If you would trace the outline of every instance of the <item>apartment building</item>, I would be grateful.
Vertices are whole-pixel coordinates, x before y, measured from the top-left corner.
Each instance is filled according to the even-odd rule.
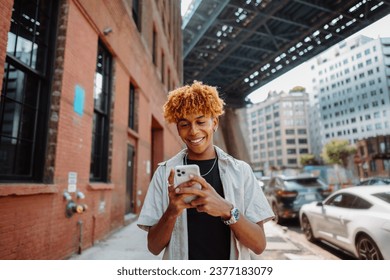
[[[249,133],[249,148],[252,166],[254,170],[258,170],[266,172],[272,168],[296,168],[300,166],[299,159],[300,155],[310,153],[310,146],[308,125],[307,121],[308,117],[309,101],[308,93],[306,93],[304,88],[297,87],[288,92],[269,92],[268,97],[262,102],[257,103],[246,109],[247,119],[247,125]]]
[[[390,38],[380,38],[374,39],[363,36],[359,36],[342,42],[313,59],[311,63],[311,68],[313,76],[313,91],[310,95],[310,122],[311,148],[313,154],[319,156],[325,143],[334,138],[347,139],[352,145],[361,139],[381,135],[390,135]]]
[[[123,225],[140,210],[152,175],[158,163],[174,155],[183,146],[174,126],[167,125],[163,119],[162,110],[168,91],[182,85],[182,45],[180,1],[64,0],[0,0],[0,92],[0,259],[63,259],[92,245]]]

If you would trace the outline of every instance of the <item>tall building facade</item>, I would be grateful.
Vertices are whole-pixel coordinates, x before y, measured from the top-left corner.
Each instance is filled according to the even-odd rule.
[[[381,135],[390,135],[390,38],[382,38],[374,39],[363,36],[358,36],[352,39],[344,41],[313,59],[311,65],[313,75],[313,91],[310,95],[311,110],[310,115],[311,147],[313,154],[319,156],[324,145],[333,138],[347,139],[353,145],[360,139]]]
[[[308,120],[309,99],[308,95],[303,88],[294,89],[287,93],[283,92],[279,93],[275,92],[270,92],[267,98],[262,102],[257,103],[246,109],[247,117],[247,125],[249,133],[248,145],[253,169],[266,173],[273,168],[296,168],[300,166],[299,159],[301,155],[310,153],[309,147],[310,145],[307,118]]]
[[[174,155],[183,146],[174,128],[165,123],[161,113],[168,91],[182,84],[182,45],[180,1],[92,0],[0,0],[0,92],[0,259],[63,259],[88,247],[124,225],[130,216],[139,212],[151,177],[158,163]]]

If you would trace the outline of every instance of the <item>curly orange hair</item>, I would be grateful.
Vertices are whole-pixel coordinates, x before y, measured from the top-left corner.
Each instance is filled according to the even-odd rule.
[[[225,103],[219,96],[216,87],[205,85],[201,82],[196,81],[191,85],[186,85],[174,90],[169,93],[167,102],[163,105],[164,117],[169,123],[178,122],[178,120],[188,115],[198,114],[200,113],[205,116],[218,117],[224,113],[223,107]]]

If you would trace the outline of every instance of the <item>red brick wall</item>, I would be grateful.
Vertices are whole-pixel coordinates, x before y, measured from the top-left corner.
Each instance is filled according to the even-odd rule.
[[[10,20],[6,20],[11,18],[13,4],[13,0],[1,0],[0,3],[0,18],[4,20],[0,20],[0,77],[2,78],[4,74],[4,61],[5,61],[8,32],[10,27]],[[1,90],[2,86],[3,79],[0,79],[0,88]]]
[[[131,8],[126,3],[131,1],[112,1],[62,0],[62,15],[60,15],[60,29],[57,47],[57,56],[53,88],[48,152],[46,166],[46,179],[52,184],[10,184],[0,183],[0,259],[63,259],[79,251],[80,230],[82,230],[81,250],[89,247],[124,224],[126,184],[127,146],[130,142],[136,148],[135,165],[135,184],[136,204],[135,213],[139,212],[152,174],[147,172],[148,161],[156,158],[151,154],[152,118],[163,128],[163,151],[157,159],[162,160],[171,156],[179,150],[182,145],[173,126],[166,125],[162,117],[162,106],[166,99],[168,85],[162,85],[160,78],[160,65],[153,66],[151,53],[153,24],[157,27],[159,34],[159,50],[163,49],[166,57],[165,66],[171,70],[171,79],[175,85],[180,85],[182,73],[174,71],[177,61],[171,55],[171,49],[161,24],[160,13],[155,5],[155,1],[143,1],[142,28],[141,37],[131,17]],[[111,119],[110,183],[89,183],[90,156],[92,136],[93,90],[98,40],[100,38],[114,57],[114,71]],[[82,214],[76,214],[70,218],[65,217],[66,201],[62,195],[68,186],[68,172],[77,172],[77,189],[85,194],[85,199],[81,200],[72,195],[75,202],[88,204],[88,210]],[[2,81],[7,37],[9,26],[13,0],[0,0],[0,81]],[[130,82],[136,86],[138,105],[138,131],[128,130],[129,88]],[[85,90],[84,112],[81,117],[73,111],[73,104],[76,84]],[[110,26],[113,31],[105,37],[102,30]],[[178,13],[181,5],[177,5]],[[181,41],[178,45],[181,50]]]

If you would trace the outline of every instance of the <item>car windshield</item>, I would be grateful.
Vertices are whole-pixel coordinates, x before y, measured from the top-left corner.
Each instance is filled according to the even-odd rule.
[[[390,185],[390,179],[384,178],[372,178],[374,179],[370,179],[362,181],[359,185]]]
[[[374,181],[374,184],[381,185],[389,185],[390,183],[390,179],[378,179]]]
[[[381,192],[383,193],[378,193],[372,195],[390,204],[390,192]]]
[[[285,181],[285,185],[289,188],[293,188],[310,187],[322,187],[325,185],[321,181],[316,178],[300,178],[298,179],[290,179]]]

